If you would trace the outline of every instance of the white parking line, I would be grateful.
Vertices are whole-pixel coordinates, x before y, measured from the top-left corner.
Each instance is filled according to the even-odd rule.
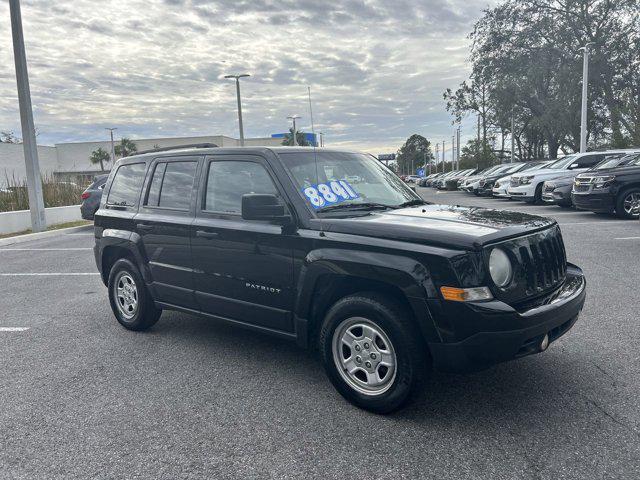
[[[78,247],[79,248],[0,248],[0,251],[77,251],[92,250],[91,247],[82,248]]]
[[[66,272],[60,273],[62,272],[52,273],[37,273],[0,273],[0,276],[6,277],[17,276],[40,276],[44,277],[51,276],[96,276],[101,275],[97,272],[86,273],[84,272]]]
[[[640,237],[621,237],[619,238],[615,238],[615,240],[640,240]]]
[[[24,331],[29,330],[29,327],[0,327],[0,332],[20,332]]]

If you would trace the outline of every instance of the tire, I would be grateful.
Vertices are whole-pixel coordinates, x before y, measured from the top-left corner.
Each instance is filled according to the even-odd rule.
[[[113,266],[110,272],[108,281],[109,297],[112,310],[118,321],[122,326],[130,330],[139,331],[149,329],[158,321],[162,311],[156,307],[146,287],[138,268],[129,259],[119,259]],[[121,293],[117,294],[119,289]]]
[[[640,201],[640,188],[636,187],[625,190],[619,194],[616,200],[616,214],[619,218],[626,219],[638,219],[638,214],[631,213],[628,209],[629,205],[629,201]]]
[[[326,314],[319,335],[319,349],[326,373],[333,385],[343,397],[358,407],[379,414],[390,413],[400,408],[416,394],[421,391],[421,386],[430,371],[426,347],[408,311],[392,299],[378,293],[367,292],[350,295],[341,299]],[[346,370],[345,364],[353,367],[352,374]],[[350,346],[343,345],[342,338],[348,339]]]
[[[542,193],[543,183],[539,183],[536,187],[536,188],[532,204],[537,205],[543,203],[542,200]]]

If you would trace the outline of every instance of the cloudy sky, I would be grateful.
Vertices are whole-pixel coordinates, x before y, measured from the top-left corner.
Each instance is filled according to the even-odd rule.
[[[253,76],[242,83],[245,137],[257,137],[287,130],[287,115],[300,114],[302,129],[310,129],[307,86],[312,90],[316,131],[325,132],[327,146],[346,146],[378,153],[395,151],[411,133],[421,133],[431,140],[450,142],[453,127],[441,97],[444,89],[458,84],[468,76],[468,31],[492,0],[321,0],[101,0],[21,0],[35,118],[41,144],[104,139],[107,126],[117,126],[119,135],[139,137],[222,134],[238,137],[234,83],[223,79],[224,73],[249,73]],[[0,2],[0,129],[20,132],[8,1]],[[467,136],[473,135],[473,121],[463,125]]]

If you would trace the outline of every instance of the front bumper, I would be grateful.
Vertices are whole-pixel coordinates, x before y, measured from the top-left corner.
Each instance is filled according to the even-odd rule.
[[[510,186],[507,190],[508,195],[512,198],[515,199],[528,201],[534,199],[535,195],[535,185],[528,184],[526,185],[522,185],[515,187]]]
[[[567,186],[561,186],[555,187],[555,189],[551,191],[547,191],[543,189],[542,196],[542,200],[546,203],[560,205],[564,205],[568,206],[572,204],[571,194],[572,184]]]
[[[477,325],[479,331],[461,341],[448,343],[428,343],[435,370],[451,372],[465,372],[481,370],[494,364],[540,352],[540,344],[545,335],[549,335],[549,341],[553,342],[566,333],[575,323],[584,305],[586,294],[586,282],[582,271],[576,266],[568,264],[566,280],[547,302],[524,311],[519,311],[500,301],[483,302],[463,304],[466,308],[468,320]]]
[[[578,209],[583,210],[587,210],[595,212],[613,212],[615,208],[615,196],[610,193],[608,189],[601,192],[592,192],[582,193],[572,192],[571,196],[574,206]]]

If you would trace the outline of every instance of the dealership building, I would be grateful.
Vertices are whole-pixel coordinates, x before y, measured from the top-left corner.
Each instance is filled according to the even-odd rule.
[[[89,158],[94,150],[101,148],[109,152],[111,151],[111,141],[60,143],[50,146],[38,146],[38,152],[40,169],[43,176],[53,177],[62,181],[74,181],[80,183],[87,183],[96,175],[101,173],[99,165],[90,164]],[[231,147],[240,146],[240,140],[222,135],[210,136],[157,138],[139,139],[132,139],[139,151],[190,144],[212,143],[221,147]],[[0,143],[0,187],[5,186],[8,179],[23,180],[26,176],[23,144]],[[277,134],[271,137],[255,138],[245,138],[245,146],[276,146],[281,145],[283,138]],[[107,163],[105,169],[109,169],[111,164]]]

